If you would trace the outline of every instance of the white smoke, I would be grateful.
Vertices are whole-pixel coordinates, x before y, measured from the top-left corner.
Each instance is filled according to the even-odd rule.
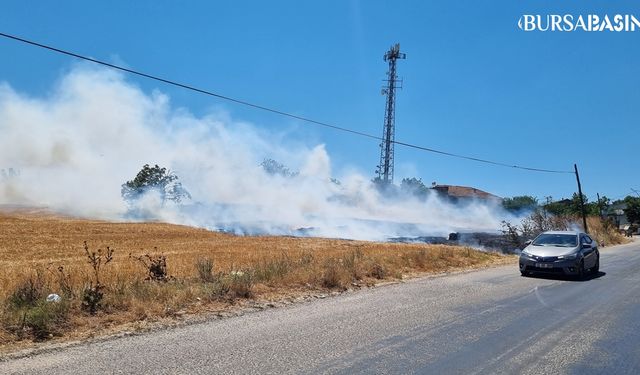
[[[79,216],[115,220],[131,219],[130,212],[120,194],[121,185],[134,177],[144,164],[157,164],[173,170],[193,197],[182,206],[166,204],[151,193],[139,202],[136,212],[146,217],[170,222],[243,233],[293,234],[376,240],[397,236],[443,235],[453,231],[496,231],[507,214],[494,205],[479,202],[457,206],[431,195],[425,200],[407,197],[394,199],[383,198],[370,183],[370,177],[332,170],[330,159],[323,145],[295,146],[272,140],[283,138],[246,123],[234,121],[224,114],[216,112],[199,119],[183,109],[172,108],[168,97],[158,92],[147,94],[114,71],[78,67],[62,78],[50,94],[40,98],[18,93],[7,83],[0,84],[0,169],[19,171],[0,175],[0,204],[40,206]],[[266,158],[273,158],[298,171],[294,177],[267,174],[259,164]],[[338,177],[339,185],[331,180]]]

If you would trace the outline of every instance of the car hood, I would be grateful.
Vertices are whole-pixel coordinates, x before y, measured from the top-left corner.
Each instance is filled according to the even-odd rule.
[[[544,257],[565,255],[574,253],[578,250],[577,247],[570,247],[548,246],[539,246],[529,245],[523,250],[530,254]]]

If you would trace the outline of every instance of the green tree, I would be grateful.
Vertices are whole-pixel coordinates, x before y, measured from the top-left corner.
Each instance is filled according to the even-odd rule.
[[[386,198],[395,198],[399,195],[399,191],[398,186],[390,182],[386,182],[379,177],[381,176],[377,176],[371,180],[372,185],[377,191],[382,196]]]
[[[527,211],[531,211],[535,210],[538,206],[538,202],[537,198],[526,195],[521,196],[516,196],[509,198],[504,198],[502,202],[503,207],[507,210],[514,212]]]
[[[601,216],[605,214],[608,208],[611,204],[611,199],[605,196],[602,196],[596,204],[597,208],[597,212],[596,215]]]
[[[401,182],[400,187],[401,191],[406,194],[412,194],[418,197],[425,198],[429,192],[429,188],[427,188],[420,178],[404,178]]]
[[[263,169],[267,173],[271,175],[278,175],[284,177],[294,177],[298,175],[298,172],[294,172],[281,163],[273,159],[267,158],[260,164]]]
[[[190,199],[191,195],[182,185],[178,180],[178,176],[164,168],[157,165],[151,167],[146,163],[133,180],[125,182],[121,188],[121,194],[124,200],[131,204],[141,198],[146,192],[153,191],[157,192],[160,196],[163,203],[168,200],[179,203],[184,199]]]
[[[550,213],[554,215],[561,216],[579,216],[582,214],[580,197],[578,193],[574,193],[571,199],[565,199],[548,203],[544,205],[545,210]],[[590,210],[587,197],[583,193],[583,198],[585,203],[585,207],[588,215]],[[597,215],[597,204],[595,204],[595,208],[592,209],[595,210],[594,215]]]
[[[588,198],[583,194],[582,195],[582,200],[581,202],[580,195],[577,193],[573,193],[570,206],[569,205],[570,213],[573,215],[582,215],[582,203],[583,201],[584,202],[586,213],[589,214],[588,208],[589,206]]]
[[[623,210],[626,216],[629,223],[635,223],[640,224],[640,197],[627,196],[624,200],[624,203],[628,206]]]
[[[569,210],[570,200],[568,199],[561,199],[563,200],[555,201],[549,200],[544,206],[544,210],[554,215],[559,216],[565,216],[569,214]]]

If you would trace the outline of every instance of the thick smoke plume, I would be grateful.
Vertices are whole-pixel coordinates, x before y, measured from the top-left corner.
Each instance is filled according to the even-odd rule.
[[[400,236],[445,235],[453,231],[496,231],[507,214],[494,205],[475,203],[457,206],[431,195],[425,200],[404,196],[400,198],[383,198],[371,184],[369,176],[332,170],[330,159],[323,145],[299,146],[273,140],[284,138],[246,123],[234,121],[222,112],[198,118],[181,108],[172,108],[167,96],[157,92],[147,94],[115,72],[79,67],[63,77],[46,97],[34,97],[16,92],[8,83],[0,84],[0,170],[0,204],[38,206],[78,216],[114,220],[130,220],[151,219],[247,234],[289,234],[377,240]],[[135,217],[120,195],[121,184],[134,177],[144,164],[157,164],[170,168],[192,195],[192,199],[180,206],[163,202],[151,192],[137,203]],[[299,173],[293,176],[270,175],[260,165],[265,158],[274,158]]]

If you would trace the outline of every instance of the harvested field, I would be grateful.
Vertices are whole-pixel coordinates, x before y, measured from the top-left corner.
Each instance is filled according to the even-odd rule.
[[[78,338],[115,331],[143,322],[180,318],[185,315],[227,310],[242,306],[243,301],[271,301],[333,290],[338,291],[375,284],[381,280],[396,280],[407,276],[442,272],[516,262],[516,257],[476,251],[468,248],[438,245],[382,243],[314,238],[270,237],[242,237],[183,226],[160,223],[119,223],[71,218],[36,210],[5,210],[0,212],[0,347],[39,340]],[[90,253],[101,249],[102,264],[98,275],[102,297],[95,306],[95,314],[87,306],[87,293],[97,284],[96,275],[82,246],[86,240]],[[150,258],[141,258],[148,263],[166,257],[166,273],[159,277],[135,257],[150,254]],[[49,293],[58,293],[62,298],[61,302],[48,303],[43,301]],[[114,251],[112,260],[105,264],[107,246]]]

